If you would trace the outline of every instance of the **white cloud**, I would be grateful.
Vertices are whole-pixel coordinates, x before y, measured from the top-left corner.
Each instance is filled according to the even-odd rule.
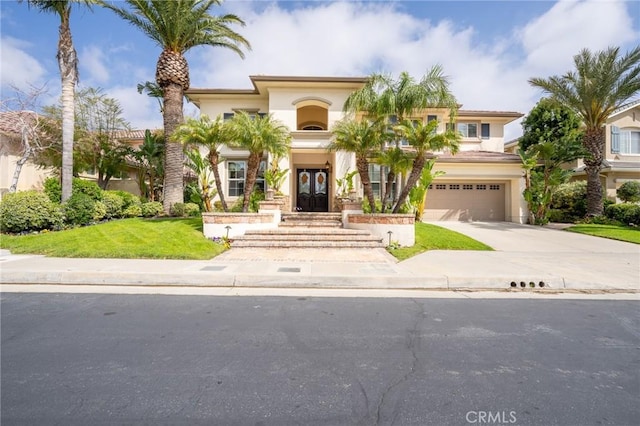
[[[572,68],[574,55],[584,48],[592,50],[601,50],[611,46],[622,46],[627,43],[637,43],[638,33],[634,31],[632,19],[627,8],[629,2],[593,0],[586,1],[562,1],[555,4],[548,12],[534,20],[524,27],[520,35],[523,47],[527,56],[526,61],[528,68],[535,72],[551,74],[562,74]],[[630,1],[630,7],[638,12],[637,5]]]
[[[80,65],[83,69],[83,71],[88,72],[87,80],[94,82],[97,84],[102,84],[107,83],[110,79],[110,73],[108,67],[105,63],[106,61],[104,51],[96,45],[88,45],[83,48],[81,53],[79,56],[79,61]]]
[[[123,110],[123,116],[131,125],[132,129],[155,129],[162,128],[163,124],[159,108],[158,102],[145,94],[139,94],[137,90],[136,86],[116,86],[105,90],[105,94],[110,97],[118,100]]]
[[[0,61],[0,69],[1,85],[4,91],[12,85],[22,90],[27,90],[31,86],[41,86],[45,81],[46,75],[46,71],[43,65],[26,51],[30,47],[29,43],[10,37],[2,37],[0,41],[2,61]]]
[[[526,81],[535,76],[543,77],[571,70],[573,56],[582,48],[601,49],[608,46],[638,43],[638,34],[634,32],[629,2],[591,0],[551,3],[548,12],[533,19],[523,27],[511,29],[494,40],[483,39],[474,27],[460,28],[446,20],[434,22],[412,16],[402,11],[392,2],[365,2],[303,3],[305,7],[283,8],[274,3],[266,5],[247,2],[230,3],[232,11],[243,17],[248,26],[237,30],[252,43],[253,48],[242,61],[235,53],[218,48],[203,48],[189,55],[193,87],[216,87],[251,88],[248,75],[263,74],[270,75],[363,76],[379,70],[396,74],[405,69],[418,79],[433,64],[442,64],[445,73],[451,77],[451,89],[466,109],[473,109],[529,111],[542,94]],[[518,122],[507,127],[505,138],[511,139],[521,132]]]

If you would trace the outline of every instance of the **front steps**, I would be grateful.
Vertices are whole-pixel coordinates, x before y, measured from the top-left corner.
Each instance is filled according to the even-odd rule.
[[[279,228],[266,230],[248,230],[244,235],[233,238],[232,247],[245,248],[259,247],[280,248],[378,248],[385,247],[381,239],[372,235],[367,230],[342,229],[341,214],[331,213],[284,213]]]

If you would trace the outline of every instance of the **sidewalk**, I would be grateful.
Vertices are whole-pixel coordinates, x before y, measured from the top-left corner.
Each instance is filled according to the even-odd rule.
[[[209,261],[50,258],[41,256],[14,255],[0,249],[0,283],[5,284],[39,284],[145,286],[240,287],[378,289],[411,289],[500,290],[531,291],[530,283],[534,283],[536,291],[605,291],[638,293],[640,289],[640,246],[578,235],[550,229],[524,228],[515,227],[515,232],[533,232],[539,241],[537,249],[528,243],[530,250],[520,251],[515,249],[528,247],[523,237],[510,235],[506,240],[516,245],[509,250],[483,251],[430,251],[400,263],[383,249],[306,250],[296,249],[232,249]],[[480,234],[491,232],[494,239],[505,237],[499,232],[512,232],[504,224],[502,229],[478,229],[475,238],[483,242],[491,239]]]

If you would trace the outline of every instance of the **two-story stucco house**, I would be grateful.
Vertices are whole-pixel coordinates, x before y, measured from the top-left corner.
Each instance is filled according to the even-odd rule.
[[[332,211],[337,188],[336,179],[355,169],[355,155],[345,152],[328,152],[332,125],[344,117],[343,106],[348,96],[367,82],[365,77],[300,77],[261,76],[250,76],[254,89],[190,89],[185,93],[199,108],[201,113],[213,118],[219,116],[230,118],[237,111],[259,114],[271,114],[291,129],[292,142],[289,155],[279,161],[280,168],[291,170],[281,190],[290,197],[284,211]],[[526,205],[522,197],[523,184],[521,163],[518,156],[504,152],[504,126],[523,115],[517,112],[471,111],[462,109],[458,111],[457,126],[463,136],[460,152],[455,155],[439,153],[435,169],[447,172],[435,181],[428,194],[425,215],[426,220],[481,220],[510,221],[522,223],[526,220]],[[220,171],[225,190],[225,196],[231,199],[242,195],[248,152],[226,147],[220,151],[225,161]],[[416,111],[413,118],[439,121],[439,131],[443,131],[449,119],[446,109]],[[374,190],[379,198],[384,192],[384,170],[378,165],[371,165],[370,172]],[[264,163],[268,164],[272,159],[266,157]]]

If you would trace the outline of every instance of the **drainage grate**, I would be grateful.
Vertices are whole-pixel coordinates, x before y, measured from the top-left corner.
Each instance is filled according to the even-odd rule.
[[[201,271],[221,271],[225,269],[227,267],[225,266],[207,266],[203,268],[202,267]]]
[[[277,272],[287,272],[296,273],[300,272],[300,268],[298,267],[280,267],[282,268],[278,268]]]

